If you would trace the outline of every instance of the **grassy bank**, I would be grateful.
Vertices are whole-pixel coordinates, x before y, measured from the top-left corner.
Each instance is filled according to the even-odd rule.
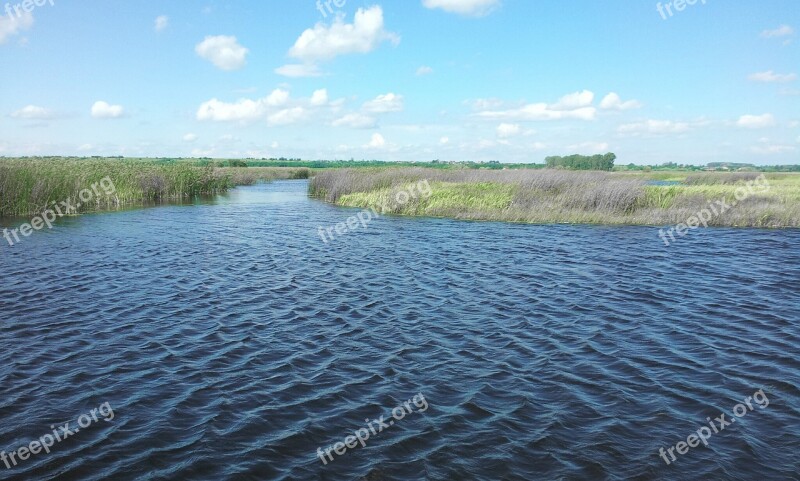
[[[298,168],[282,167],[224,167],[215,169],[216,175],[221,177],[228,176],[234,185],[252,185],[258,182],[268,182],[276,180],[284,180],[307,179],[314,175],[311,169],[303,167]]]
[[[764,227],[800,227],[800,174],[765,174],[770,186],[764,189],[758,188],[742,201],[736,199],[737,189],[744,187],[760,174],[707,174],[671,173],[669,178],[643,173],[578,172],[555,170],[477,171],[444,171],[428,169],[344,169],[319,173],[311,181],[310,192],[313,196],[344,206],[377,208],[389,202],[395,214],[537,223],[567,223],[657,225],[672,225],[686,222],[689,218],[718,201],[736,205],[714,216],[707,224],[718,226]],[[432,193],[429,197],[420,196],[402,205],[391,201],[400,190],[423,179],[429,179]],[[680,185],[650,185],[655,180],[678,181]]]
[[[81,204],[78,212],[112,209],[121,207],[187,199],[200,195],[211,195],[225,192],[232,187],[282,179],[306,179],[312,175],[312,170],[304,167],[228,167],[200,166],[184,162],[168,163],[146,160],[52,158],[42,159],[27,158],[23,159],[0,159],[0,217],[31,216],[42,212],[54,202],[78,199],[81,191],[98,185],[103,178],[110,178],[115,192],[109,193],[99,187],[93,194],[91,202]]]
[[[230,176],[220,175],[212,168],[199,168],[186,165],[157,165],[150,163],[113,160],[25,160],[1,159],[0,164],[0,217],[29,216],[42,212],[54,202],[60,202],[70,199],[78,199],[81,191],[99,183],[107,176],[113,183],[114,189],[97,189],[90,202],[81,204],[79,212],[116,208],[125,205],[186,198],[198,195],[222,192],[233,186]]]

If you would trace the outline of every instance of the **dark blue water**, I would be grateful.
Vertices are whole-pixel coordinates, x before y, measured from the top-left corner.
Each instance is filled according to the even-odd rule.
[[[10,453],[53,431],[49,426],[71,422],[107,402],[114,419],[101,418],[51,448],[7,469],[0,460],[0,479],[309,480],[797,480],[800,474],[800,231],[699,229],[666,248],[653,228],[514,225],[413,218],[382,218],[324,245],[316,229],[343,221],[355,212],[308,200],[305,181],[242,188],[210,205],[162,207],[71,218],[12,247],[0,246],[0,449]],[[668,466],[658,454],[726,412],[762,388],[770,404],[753,410]],[[329,447],[420,393],[430,406],[415,412],[324,466],[316,449]]]

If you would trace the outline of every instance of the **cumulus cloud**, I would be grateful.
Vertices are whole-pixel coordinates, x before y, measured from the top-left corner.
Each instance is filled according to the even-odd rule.
[[[688,132],[692,126],[689,122],[678,122],[667,120],[645,120],[645,121],[620,125],[616,131],[621,134],[629,134],[633,135],[644,134],[662,135],[671,134],[680,134]]]
[[[736,123],[736,125],[742,128],[755,129],[771,127],[776,124],[776,120],[772,114],[767,113],[762,115],[744,115],[740,117]]]
[[[91,114],[93,118],[102,119],[114,119],[122,117],[124,114],[124,108],[120,105],[112,105],[104,101],[96,101],[91,108]]]
[[[488,14],[500,5],[500,0],[423,0],[423,5],[429,9],[440,9],[447,12],[467,16],[473,16],[477,17],[484,16]]]
[[[349,113],[333,121],[331,125],[335,127],[344,127],[356,129],[371,129],[376,127],[378,121],[373,117],[360,113]]]
[[[782,25],[777,28],[772,30],[766,30],[761,33],[761,37],[768,38],[783,37],[790,36],[794,34],[793,28],[788,25]]]
[[[382,42],[387,41],[397,44],[400,40],[397,35],[386,30],[384,26],[383,12],[381,6],[374,6],[366,9],[361,8],[355,13],[354,23],[346,24],[341,16],[337,17],[330,26],[320,23],[302,33],[289,52],[289,56],[299,59],[305,63],[312,64],[319,61],[330,60],[338,56],[357,53],[366,54],[376,49]]]
[[[328,97],[327,89],[321,89],[314,91],[311,97],[292,99],[288,91],[278,88],[265,97],[258,99],[242,98],[234,102],[225,102],[215,98],[201,104],[196,113],[196,118],[201,121],[234,122],[245,124],[266,120],[267,124],[277,126],[304,123],[317,119],[322,115],[327,115],[336,111],[339,104],[338,101],[331,102]]]
[[[55,113],[48,109],[39,106],[29,105],[10,114],[12,118],[28,120],[47,120],[55,118]]]
[[[215,98],[203,103],[199,108],[196,115],[197,119],[201,121],[223,121],[252,122],[263,118],[271,114],[271,109],[284,106],[289,100],[289,92],[282,89],[276,89],[267,96],[261,99],[254,100],[244,98],[232,103],[223,102]]]
[[[591,106],[595,95],[589,91],[585,90],[563,96],[559,101],[553,104],[539,103],[529,104],[519,108],[504,110],[487,110],[477,113],[479,117],[495,120],[502,120],[510,122],[517,121],[544,121],[568,119],[589,120],[594,120],[596,116],[596,108]]]
[[[228,71],[237,70],[243,68],[246,64],[246,56],[249,50],[239,44],[235,36],[207,36],[203,41],[196,45],[195,50],[198,56],[209,61],[217,67],[223,70]]]
[[[269,125],[288,125],[300,122],[305,119],[307,113],[306,109],[300,106],[283,109],[269,115],[267,120]]]
[[[18,34],[23,31],[29,30],[32,26],[34,22],[34,18],[31,12],[23,12],[21,16],[0,14],[0,45],[6,43],[9,38]]]
[[[316,106],[322,106],[328,104],[328,94],[327,89],[321,89],[314,92],[310,100],[311,105]]]
[[[776,74],[774,71],[771,70],[752,74],[748,77],[751,81],[767,83],[786,83],[791,82],[797,80],[798,76],[794,73],[788,74]]]
[[[621,97],[617,93],[611,92],[603,98],[600,104],[600,108],[604,110],[614,110],[623,111],[641,108],[643,106],[639,101],[635,100],[622,101]]]
[[[154,26],[155,31],[160,32],[165,30],[169,25],[169,17],[165,15],[160,15],[155,19]]]
[[[506,139],[519,135],[521,132],[521,126],[517,124],[503,123],[497,127],[496,132],[498,137]]]
[[[392,93],[386,93],[388,94],[378,96],[374,99],[365,103],[362,108],[364,111],[372,113],[384,113],[402,111],[404,106],[403,97]]]
[[[364,146],[364,148],[375,149],[383,149],[386,145],[386,141],[383,135],[379,133],[373,133],[372,137],[370,142]]]
[[[439,143],[441,145],[446,145],[450,143],[450,138],[445,136],[440,138]]]
[[[275,73],[284,76],[292,78],[317,77],[321,76],[322,74],[318,66],[311,64],[288,64],[283,66],[282,66],[275,69]]]

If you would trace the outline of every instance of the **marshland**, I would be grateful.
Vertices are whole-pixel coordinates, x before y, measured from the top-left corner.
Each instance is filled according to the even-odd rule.
[[[107,159],[0,159],[0,217],[36,215],[53,202],[76,197],[81,190],[105,177],[113,181],[116,189],[113,195],[100,195],[90,204],[80,206],[84,212],[184,200],[225,193],[236,187],[277,180],[309,179],[309,195],[322,201],[346,207],[373,208],[383,206],[400,191],[421,180],[429,180],[432,190],[432,196],[417,197],[404,204],[395,204],[392,214],[511,222],[628,225],[676,225],[717,201],[736,205],[708,221],[712,226],[777,228],[800,227],[800,173],[718,172],[696,172],[576,171],[557,169],[510,169],[506,170],[453,168],[379,167],[310,169],[306,167],[232,167],[227,163],[200,165],[197,161],[166,163],[145,159],[129,160]],[[737,200],[737,190],[746,188],[752,186],[744,200]]]
[[[712,218],[708,225],[746,227],[800,227],[800,174],[726,173],[670,174],[669,179],[678,184],[654,185],[655,177],[644,173],[584,172],[560,170],[520,170],[486,171],[411,169],[384,169],[380,170],[335,170],[320,172],[311,180],[310,191],[313,196],[342,206],[359,207],[380,207],[409,185],[422,179],[430,180],[432,192],[430,197],[414,197],[411,201],[395,207],[394,214],[445,217],[460,219],[540,223],[663,225],[682,223],[712,203],[720,201],[736,206]],[[742,200],[737,199],[737,189],[745,189],[747,196]]]

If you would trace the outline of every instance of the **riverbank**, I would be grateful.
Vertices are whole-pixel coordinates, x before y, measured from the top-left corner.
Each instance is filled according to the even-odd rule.
[[[124,206],[149,205],[154,203],[187,199],[197,196],[221,194],[238,185],[251,185],[259,181],[308,178],[313,171],[306,168],[286,168],[280,167],[250,168],[199,166],[183,163],[168,164],[151,161],[108,159],[0,159],[0,217],[34,216],[43,212],[57,203],[73,200],[71,214],[94,211],[117,209]],[[90,202],[80,202],[81,192],[88,190],[92,193]],[[99,184],[104,181],[105,189],[98,189]]]
[[[346,169],[321,172],[311,180],[309,191],[312,196],[338,205],[362,208],[379,208],[410,184],[425,179],[430,181],[432,196],[418,198],[395,207],[394,214],[512,222],[629,225],[678,225],[705,212],[710,213],[704,223],[712,226],[773,228],[800,227],[800,174],[720,173],[670,173],[668,178],[661,174],[637,173],[580,172],[559,170],[471,171],[443,171],[430,169],[413,168],[409,169]]]

